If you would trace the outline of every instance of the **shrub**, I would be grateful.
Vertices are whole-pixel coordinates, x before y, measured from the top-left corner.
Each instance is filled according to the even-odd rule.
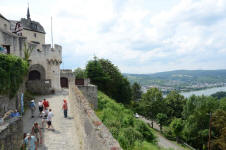
[[[118,140],[120,144],[125,150],[129,150],[133,148],[135,146],[135,142],[139,142],[143,141],[143,136],[140,132],[133,128],[131,127],[127,127],[129,128],[122,128],[120,131],[119,135]]]
[[[163,134],[167,139],[171,140],[175,140],[176,138],[173,132],[172,133],[172,129],[169,127],[165,127],[167,126],[163,127]]]
[[[155,139],[155,137],[151,130],[151,129],[147,124],[140,120],[136,120],[135,122],[135,126],[136,130],[137,130],[142,133],[143,133],[143,135],[146,141],[151,142],[153,142]]]
[[[28,70],[28,63],[22,59],[16,56],[10,55],[0,54],[0,80],[1,78],[0,87],[0,94],[3,95],[7,95],[10,97],[11,97],[15,96],[20,86],[23,82],[25,76]]]
[[[122,148],[126,150],[131,150],[135,147],[136,143],[141,143],[145,140],[149,142],[155,142],[155,137],[152,132],[150,127],[142,121],[137,119],[133,116],[133,112],[131,110],[127,109],[121,104],[117,103],[101,92],[98,92],[98,105],[99,107],[96,113],[98,116],[110,131],[112,134],[114,138],[118,140]]]

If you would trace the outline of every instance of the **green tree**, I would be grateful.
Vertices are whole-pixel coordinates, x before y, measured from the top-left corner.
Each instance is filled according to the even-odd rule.
[[[212,96],[218,99],[225,98],[226,96],[226,92],[222,91],[218,92],[217,92],[211,95]]]
[[[210,112],[215,112],[216,110],[219,106],[219,101],[212,97],[202,96],[191,96],[187,101],[184,110],[183,117],[186,121],[185,120],[185,125],[183,133],[183,137],[189,144],[198,149],[207,149],[208,134],[209,126],[209,121],[210,117],[209,116]]]
[[[135,101],[137,101],[141,99],[142,93],[141,87],[140,84],[139,85],[136,81],[134,84],[133,82],[132,89],[132,99]]]
[[[211,141],[211,146],[213,150],[213,148],[216,149],[225,150],[226,148],[226,111],[218,109],[213,115],[212,118],[212,128],[214,129],[215,133],[214,140]]]
[[[171,91],[166,97],[165,99],[165,103],[167,107],[167,114],[169,119],[171,119],[175,117],[177,118],[181,118],[182,116],[183,108],[185,104],[185,100],[184,96],[180,95],[179,93],[175,91]]]
[[[86,75],[89,79],[90,78],[92,84],[97,85],[100,90],[104,92],[105,92],[105,90],[107,86],[107,82],[109,79],[109,78],[103,71],[102,65],[100,63],[97,59],[98,58],[94,57],[94,60],[89,61],[87,65],[86,66]]]
[[[95,56],[94,60],[88,62],[87,67],[86,65],[86,70],[87,78],[88,76],[91,80],[91,84],[92,83],[98,86],[99,89],[112,98],[116,100],[121,103],[128,104],[130,103],[131,99],[131,87],[129,82],[120,72],[117,66],[113,65],[109,60],[103,59],[97,59]]]
[[[140,109],[142,109],[144,110],[140,113],[143,113],[144,116],[152,120],[152,129],[153,127],[153,121],[155,120],[158,113],[164,113],[164,105],[162,93],[159,89],[155,88],[150,88],[144,95],[143,93],[142,99],[140,103]]]
[[[84,79],[85,77],[85,70],[78,67],[78,69],[77,67],[74,71],[74,74],[77,80],[78,79]]]
[[[157,122],[160,126],[160,130],[162,133],[162,126],[165,125],[166,125],[167,121],[167,115],[162,113],[158,113],[156,117],[156,120]]]
[[[28,62],[31,54],[34,48],[30,46],[28,46],[25,42],[24,44],[24,60]]]
[[[219,105],[220,109],[224,110],[225,112],[226,110],[226,98],[222,98],[221,100],[220,98],[220,104]]]
[[[182,132],[184,126],[183,121],[181,118],[175,118],[175,120],[174,118],[170,124],[170,128],[171,128],[173,132],[176,137],[176,141],[178,142],[179,140],[179,136],[181,136]]]
[[[120,103],[128,104],[131,100],[132,93],[131,91],[131,87],[129,82],[121,73],[117,66],[114,65],[110,60],[104,59],[100,59],[97,61],[99,61],[103,69],[103,71],[109,78],[105,93],[111,97],[112,98],[117,100],[117,102],[122,102]]]

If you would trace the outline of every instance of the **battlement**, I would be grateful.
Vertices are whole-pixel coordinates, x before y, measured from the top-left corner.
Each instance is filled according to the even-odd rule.
[[[62,63],[62,47],[59,45],[55,44],[53,49],[52,47],[51,49],[51,44],[43,44],[40,49],[40,45],[32,44],[33,49],[34,48],[31,54],[31,59],[34,58],[42,59],[46,59],[48,62],[49,63]]]

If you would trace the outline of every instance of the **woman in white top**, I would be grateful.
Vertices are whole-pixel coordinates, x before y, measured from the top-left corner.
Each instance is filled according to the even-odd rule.
[[[40,117],[42,117],[41,114],[42,116],[43,106],[43,102],[40,100],[38,103],[40,115]]]
[[[47,123],[48,109],[44,109],[42,112],[42,128],[46,127],[45,126],[45,123]]]
[[[47,117],[47,121],[48,129],[50,128],[50,125],[54,131],[52,123],[52,117],[54,116],[51,109],[49,109],[49,112]]]

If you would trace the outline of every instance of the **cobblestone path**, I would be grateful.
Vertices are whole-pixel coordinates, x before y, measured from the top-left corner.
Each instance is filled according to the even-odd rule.
[[[65,90],[63,92],[57,93],[57,94],[44,97],[44,96],[36,98],[36,100],[39,100],[45,98],[49,101],[50,105],[49,109],[50,108],[51,108],[54,115],[53,120],[52,118],[52,123],[55,130],[47,129],[46,128],[42,130],[43,136],[44,134],[43,144],[39,146],[38,150],[80,150],[80,144],[79,137],[77,137],[76,132],[76,128],[75,121],[73,117],[73,113],[70,109],[70,101],[68,98],[68,92],[69,91]],[[38,115],[38,110],[36,110],[36,115],[34,119],[30,117],[29,111],[25,114],[24,121],[24,132],[28,133],[31,129],[32,125],[34,121],[41,122],[41,120]],[[67,99],[69,106],[68,118],[64,118],[62,109],[63,99]]]

